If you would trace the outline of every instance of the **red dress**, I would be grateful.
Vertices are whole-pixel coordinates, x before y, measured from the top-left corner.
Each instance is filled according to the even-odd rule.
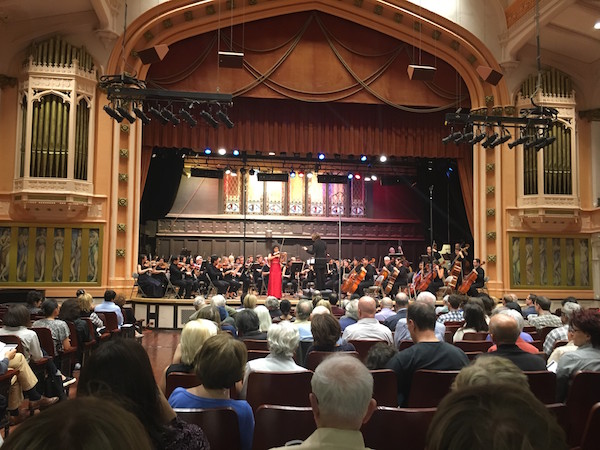
[[[281,299],[282,295],[282,271],[279,257],[276,257],[270,260],[270,271],[269,275],[267,295],[276,297],[277,299]]]

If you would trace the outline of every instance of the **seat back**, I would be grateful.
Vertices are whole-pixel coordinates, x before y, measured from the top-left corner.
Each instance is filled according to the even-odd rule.
[[[582,438],[580,446],[581,450],[593,450],[597,449],[600,442],[600,401],[599,403],[594,404],[589,413],[584,432]]]
[[[51,330],[48,328],[39,327],[30,328],[37,334],[42,349],[46,352],[47,356],[56,357],[53,339],[52,338]]]
[[[569,421],[567,417],[568,413],[566,405],[563,403],[552,403],[545,405],[548,411],[555,417],[557,422],[565,432],[565,435],[568,435],[568,423]]]
[[[467,332],[463,334],[463,340],[466,341],[485,341],[488,335],[488,332],[484,331],[485,332]]]
[[[549,332],[556,328],[557,327],[551,326],[547,326],[538,330],[538,339],[544,342]]]
[[[367,358],[368,352],[372,346],[378,343],[382,342],[386,344],[388,343],[386,341],[376,340],[349,340],[348,343],[353,344],[355,348],[359,355],[359,359],[364,362]]]
[[[493,341],[484,341],[486,340],[478,341],[468,341],[463,340],[454,342],[454,345],[459,348],[465,352],[487,352],[489,348],[493,345]]]
[[[247,392],[246,399],[255,412],[260,405],[266,404],[290,406],[310,406],[309,397],[311,390],[311,386],[310,382],[313,374],[311,371],[297,372],[257,372],[249,373],[247,384]]]
[[[373,414],[369,421],[363,425],[361,430],[363,435],[366,447],[381,450],[395,450],[400,448],[404,450],[422,450],[425,446],[425,441],[428,429],[432,419],[436,411],[436,408],[421,408],[417,409],[407,408],[397,408],[383,407],[379,406]],[[392,434],[389,433],[390,430],[394,430]]]
[[[567,397],[566,403],[568,411],[569,425],[568,443],[572,446],[580,445],[588,415],[594,403],[600,402],[600,372],[583,371],[576,374],[572,381]]]
[[[18,353],[24,353],[24,350],[23,345],[21,340],[18,336],[14,335],[0,335],[0,342],[4,342],[6,344],[16,344],[17,346],[16,348]]]
[[[69,339],[70,337],[71,346],[79,349],[80,345],[80,344],[76,328],[74,323],[70,321],[65,321],[67,324],[69,328],[70,334]]]
[[[319,364],[325,359],[329,356],[336,354],[335,352],[311,351],[307,356],[305,362],[305,367],[310,370],[314,371]],[[345,355],[355,356],[353,357],[359,358],[358,352],[354,351],[350,351],[342,353]]]
[[[176,387],[189,388],[197,386],[201,384],[197,377],[195,373],[171,372],[166,377],[166,389],[165,394],[168,399]]]
[[[425,408],[436,407],[446,394],[450,393],[450,388],[459,371],[446,371],[419,369],[413,374],[410,391],[406,403],[406,407],[413,408]]]
[[[315,431],[316,427],[313,414],[311,407],[284,406],[276,405],[261,405],[255,412],[255,428],[254,435],[253,450],[267,450],[271,448],[284,446],[286,443],[297,440],[305,440]]]
[[[397,407],[398,405],[397,378],[395,373],[389,369],[382,369],[378,370],[371,370],[370,372],[374,380],[373,397],[377,402],[377,406]]]
[[[118,331],[119,330],[118,321],[118,317],[116,313],[117,312],[103,312],[104,317],[103,322],[105,326],[107,331],[112,332]]]
[[[256,359],[263,358],[269,355],[269,351],[261,350],[247,350],[247,360],[250,361]]]
[[[239,425],[237,413],[233,409],[229,408],[201,409],[185,409],[181,408],[175,409],[178,417],[186,422],[200,426],[204,432],[208,441],[213,449],[222,449],[241,450],[241,445]]]
[[[527,376],[531,392],[541,401],[545,404],[553,404],[556,400],[556,374],[549,371],[526,371],[525,374]]]
[[[401,340],[398,346],[398,350],[401,351],[411,347],[415,343],[411,340]]]
[[[266,340],[244,339],[242,340],[248,350],[257,350],[268,351],[269,349],[267,340]]]

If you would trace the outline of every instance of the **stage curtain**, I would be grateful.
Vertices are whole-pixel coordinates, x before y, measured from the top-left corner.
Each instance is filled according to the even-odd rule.
[[[473,233],[474,225],[473,187],[473,162],[472,151],[466,152],[463,158],[457,158],[457,164],[460,183],[466,215],[471,233]]]
[[[140,191],[144,192],[146,182],[151,161],[152,157],[152,153],[153,149],[149,146],[142,146],[141,158],[140,179]]]

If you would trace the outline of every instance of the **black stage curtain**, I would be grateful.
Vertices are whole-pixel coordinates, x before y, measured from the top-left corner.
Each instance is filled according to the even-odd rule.
[[[142,224],[149,220],[155,220],[163,218],[169,213],[175,200],[179,187],[184,166],[183,156],[188,149],[183,149],[154,147],[141,202],[141,209],[140,214]]]

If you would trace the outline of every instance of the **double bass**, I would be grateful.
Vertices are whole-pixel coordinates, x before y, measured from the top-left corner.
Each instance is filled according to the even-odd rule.
[[[366,269],[361,266],[360,269],[353,271],[348,278],[341,287],[341,293],[353,294],[356,290],[359,284],[364,280],[367,273]]]
[[[396,281],[396,279],[399,274],[399,269],[396,267],[394,267],[393,272],[389,275],[388,279],[388,283],[385,288],[385,294],[388,295],[390,294]]]
[[[449,281],[445,284],[453,290],[455,290],[458,279],[462,271],[462,264],[458,257],[464,258],[467,253],[466,250],[470,247],[468,243],[462,248],[460,249],[459,253],[454,260],[450,272],[450,276],[448,277]]]

